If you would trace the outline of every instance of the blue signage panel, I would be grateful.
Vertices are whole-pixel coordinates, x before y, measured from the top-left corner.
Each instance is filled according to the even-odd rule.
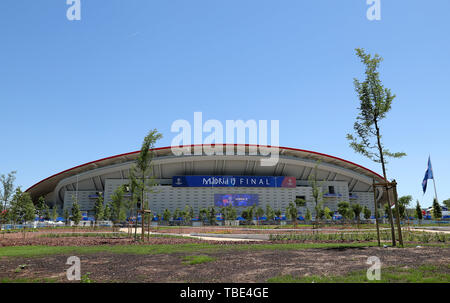
[[[278,177],[270,176],[173,176],[172,186],[175,187],[273,187],[296,188],[296,181],[295,177],[286,177],[282,176]]]
[[[225,207],[229,206],[240,207],[257,206],[258,204],[258,195],[256,194],[214,194],[214,205],[217,207]]]

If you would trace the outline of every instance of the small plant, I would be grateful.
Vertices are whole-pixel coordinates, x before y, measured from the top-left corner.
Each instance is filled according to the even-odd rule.
[[[183,259],[183,264],[188,265],[192,265],[204,263],[214,261],[215,259],[215,258],[205,255],[195,255],[193,256],[185,256]]]
[[[94,281],[90,279],[89,275],[92,273],[89,272],[81,276],[81,281],[79,282],[84,283],[93,283]]]

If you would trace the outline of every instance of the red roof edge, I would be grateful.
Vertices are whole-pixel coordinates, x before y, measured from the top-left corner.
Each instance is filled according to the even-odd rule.
[[[141,152],[139,151],[130,152],[117,155],[100,159],[83,164],[79,165],[63,171],[50,176],[29,187],[26,191],[27,192],[42,183],[57,176],[75,169],[92,164],[103,161],[129,155],[135,154]],[[275,146],[270,146],[270,145],[266,147],[270,147],[288,150],[304,152],[322,156],[345,162],[363,169],[371,173],[384,180],[384,177],[373,171],[367,168],[353,162],[337,157],[322,153],[306,150],[294,148]],[[200,146],[204,146],[204,144],[191,144],[193,145],[173,146],[162,147],[151,149],[154,151],[163,150],[175,147],[180,148]],[[220,144],[226,146],[232,145],[236,147],[237,146],[243,146],[247,147],[254,146],[258,147],[263,145],[247,144]],[[215,146],[215,144],[211,144],[211,146]]]

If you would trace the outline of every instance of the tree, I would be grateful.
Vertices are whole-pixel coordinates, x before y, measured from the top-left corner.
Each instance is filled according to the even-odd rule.
[[[110,221],[111,219],[112,213],[110,204],[107,204],[104,209],[103,217],[105,221],[106,220]]]
[[[305,220],[310,221],[311,221],[312,217],[311,213],[308,207],[305,217]]]
[[[11,201],[11,212],[10,214],[15,222],[26,223],[35,219],[36,215],[36,210],[33,202],[29,193],[21,191],[20,186],[16,191]],[[25,237],[26,230],[24,225],[23,230],[23,237]]]
[[[286,210],[286,214],[289,219],[292,220],[294,226],[298,225],[297,224],[297,221],[298,211],[296,206],[295,203],[291,202],[290,202]]]
[[[65,225],[69,225],[70,215],[68,210],[67,207],[64,211],[63,216],[65,221]]]
[[[343,201],[338,203],[338,210],[339,214],[343,217],[344,221],[346,219],[349,219],[353,213],[352,208],[351,210],[350,206],[349,202],[348,202]]]
[[[229,205],[230,206],[223,207],[221,211],[224,216],[224,220],[235,220],[237,215],[237,211],[233,206]]]
[[[363,210],[363,207],[359,204],[353,204],[351,205],[353,213],[357,220],[357,225],[359,229],[360,218],[360,215]]]
[[[2,229],[2,225],[6,222],[8,215],[8,210],[11,199],[13,197],[14,191],[14,184],[16,177],[15,178],[16,171],[12,171],[6,176],[2,174],[0,177],[1,188],[0,189],[0,230]]]
[[[390,89],[384,87],[380,79],[378,69],[383,59],[377,54],[374,55],[366,54],[365,50],[357,48],[355,52],[365,66],[365,78],[362,82],[354,78],[354,86],[360,102],[359,113],[354,124],[354,128],[356,135],[347,134],[347,138],[350,143],[350,147],[356,152],[363,155],[376,163],[381,163],[384,180],[388,181],[386,172],[387,158],[400,158],[407,155],[402,152],[392,152],[387,149],[382,142],[382,138],[380,124],[381,121],[386,118],[386,114],[390,111],[393,100],[396,96],[392,94]],[[395,232],[391,208],[388,209],[389,214],[393,245],[395,247]],[[385,189],[387,193],[387,185]],[[401,228],[399,232],[401,235]]]
[[[323,215],[327,220],[331,220],[332,219],[333,211],[332,211],[327,207],[326,206],[323,210]]]
[[[74,220],[74,226],[78,226],[78,225],[82,218],[82,214],[81,213],[80,208],[77,202],[74,202],[72,206],[71,212],[71,216],[70,218],[73,222]]]
[[[251,207],[246,208],[247,217],[246,218],[244,217],[247,221],[252,221],[254,216],[254,206],[249,206]]]
[[[314,206],[316,218],[315,219],[316,223],[318,223],[318,219],[320,218],[321,209],[322,209],[323,198],[323,194],[321,186],[318,181],[317,178],[317,173],[318,169],[319,161],[318,161],[314,168],[314,170],[313,174],[309,176],[309,183],[312,189],[312,195],[314,199],[315,207]]]
[[[35,207],[36,209],[36,214],[41,220],[41,218],[49,220],[49,209],[48,205],[47,205],[44,197],[42,196],[40,197],[39,197]]]
[[[137,159],[135,164],[130,171],[130,178],[136,182],[137,187],[140,192],[141,198],[141,211],[145,210],[145,192],[153,192],[153,187],[157,185],[153,173],[152,164],[152,160],[154,157],[154,149],[155,143],[163,136],[155,128],[148,133],[143,142],[141,148],[140,153]],[[142,231],[141,235],[143,241],[144,238],[144,221],[142,217]]]
[[[434,198],[432,206],[432,210],[433,218],[436,220],[440,220],[442,217],[442,211],[441,207],[437,201],[437,200],[438,199]]]
[[[208,214],[207,214],[210,225],[215,225],[216,217],[216,211],[214,207],[212,206],[208,208]]]
[[[449,210],[450,208],[450,199],[446,199],[448,200],[444,200],[443,203]]]
[[[121,222],[126,220],[126,206],[124,202],[124,187],[120,186],[116,188],[114,192],[111,196],[111,216],[114,224]],[[143,221],[143,218],[141,218],[141,221]]]
[[[170,220],[171,212],[166,208],[163,213],[163,216],[162,217],[164,221],[168,222]]]
[[[98,195],[95,201],[94,207],[94,211],[95,225],[97,226],[98,221],[102,220],[104,215],[104,209],[103,204],[104,202],[103,195],[102,193],[98,193]]]
[[[266,206],[266,213],[265,211],[268,220],[273,220],[275,216],[275,212],[272,207],[268,204]]]
[[[417,218],[419,221],[419,222],[423,219],[423,215],[421,207],[418,200],[417,199],[416,206],[416,214]]]
[[[206,208],[202,208],[204,209],[199,210],[199,219],[202,223],[203,222],[207,219],[207,215],[208,211]]]
[[[172,215],[172,219],[175,221],[176,220],[181,216],[181,212],[179,208],[176,208]]]
[[[193,206],[187,205],[186,204],[184,212],[184,216],[183,217],[187,225],[188,224],[189,224],[193,218],[194,216],[194,211],[192,207]]]
[[[387,202],[384,206],[384,212],[386,217],[387,215],[390,220],[392,215],[391,208]]]
[[[258,223],[260,219],[260,218],[264,216],[264,212],[263,208],[260,207],[256,208],[255,213],[255,214],[257,218],[257,222],[256,220],[257,224],[258,224]]]
[[[400,217],[403,218],[407,217],[407,215],[406,210],[412,200],[412,196],[410,195],[406,195],[408,196],[403,196],[398,199],[398,208]]]
[[[36,210],[30,195],[26,192],[22,192],[20,186],[16,191],[11,201],[11,215],[14,222],[25,223],[31,221],[35,218],[35,214]]]
[[[364,217],[366,220],[370,219],[371,215],[371,211],[368,207],[364,206],[363,211]]]
[[[52,221],[56,222],[58,216],[56,204],[54,207],[53,205],[51,217]]]

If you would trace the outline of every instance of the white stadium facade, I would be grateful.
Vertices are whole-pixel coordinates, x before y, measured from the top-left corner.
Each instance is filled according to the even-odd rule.
[[[320,153],[292,148],[278,147],[278,162],[272,166],[262,166],[261,161],[265,156],[259,153],[250,152],[251,145],[223,144],[223,155],[194,155],[194,145],[183,147],[192,150],[191,155],[174,156],[171,147],[154,148],[153,173],[157,183],[154,192],[146,194],[148,206],[154,214],[162,214],[166,208],[173,212],[176,208],[183,210],[186,205],[191,205],[197,215],[200,209],[212,206],[219,207],[230,203],[236,207],[239,213],[249,205],[260,205],[264,210],[267,204],[284,213],[289,203],[300,197],[307,201],[307,206],[314,215],[314,202],[309,177],[317,169],[317,179],[322,189],[324,205],[336,212],[338,202],[345,201],[367,206],[374,215],[374,204],[373,181],[383,182],[382,176],[366,168],[343,159]],[[59,209],[71,208],[75,195],[82,211],[92,214],[95,200],[99,192],[103,193],[105,204],[111,202],[111,196],[117,187],[128,183],[130,169],[139,155],[138,151],[106,158],[80,165],[49,177],[30,187],[27,191],[35,201],[43,195],[49,205],[57,205]],[[243,154],[236,153],[229,155],[225,152],[225,148],[245,150]],[[299,209],[304,215],[306,211],[304,207]]]

